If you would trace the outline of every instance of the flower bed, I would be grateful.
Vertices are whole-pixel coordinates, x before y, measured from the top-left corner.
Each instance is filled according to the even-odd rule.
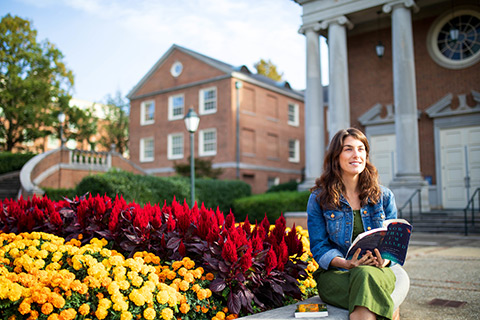
[[[0,253],[0,309],[19,319],[129,319],[133,316],[146,319],[218,319],[231,318],[265,310],[311,296],[316,286],[311,274],[317,267],[309,252],[308,239],[301,228],[291,230],[285,226],[285,219],[281,216],[272,227],[266,218],[253,226],[247,221],[237,224],[231,211],[225,218],[222,212],[195,206],[190,209],[185,201],[182,205],[174,199],[170,205],[164,203],[163,207],[148,204],[142,207],[134,203],[126,203],[121,196],[113,200],[106,196],[90,196],[55,202],[45,197],[14,201],[6,200],[0,203],[0,226],[3,232],[0,239],[3,243]]]

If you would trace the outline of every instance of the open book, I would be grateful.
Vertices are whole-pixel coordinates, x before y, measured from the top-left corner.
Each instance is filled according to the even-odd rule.
[[[406,256],[412,228],[409,222],[403,219],[391,219],[383,221],[383,227],[370,230],[359,234],[350,247],[347,253],[347,259],[351,259],[358,248],[362,248],[359,258],[368,250],[372,252],[376,247],[379,251],[383,259],[387,259],[402,265],[404,264]]]
[[[295,318],[309,318],[322,317],[326,317],[328,316],[327,305],[322,303],[323,304],[312,303],[310,304],[298,304],[295,311]]]

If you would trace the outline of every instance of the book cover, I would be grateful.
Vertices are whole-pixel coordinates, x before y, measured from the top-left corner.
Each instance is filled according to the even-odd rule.
[[[325,304],[298,304],[296,309],[295,312],[295,318],[299,318],[318,317],[326,317],[328,316],[327,305]]]
[[[393,219],[384,221],[383,227],[370,230],[359,234],[347,252],[347,259],[351,259],[358,248],[362,249],[359,258],[368,250],[373,251],[376,247],[380,252],[382,258],[387,259],[402,265],[404,264],[406,256],[412,228],[411,224],[407,221],[403,219]]]

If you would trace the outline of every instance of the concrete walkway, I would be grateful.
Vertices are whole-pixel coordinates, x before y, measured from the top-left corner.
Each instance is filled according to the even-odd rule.
[[[404,268],[409,275],[411,281],[409,294],[400,308],[400,320],[417,320],[430,319],[441,320],[480,319],[480,236],[466,236],[446,234],[417,233],[413,232]],[[439,303],[448,304],[441,306],[431,304],[436,298]]]

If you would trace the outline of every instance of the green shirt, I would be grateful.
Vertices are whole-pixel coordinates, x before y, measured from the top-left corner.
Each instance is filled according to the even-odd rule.
[[[354,216],[353,233],[352,237],[352,241],[354,241],[357,236],[361,233],[364,232],[364,229],[362,220],[360,210],[353,210]]]

